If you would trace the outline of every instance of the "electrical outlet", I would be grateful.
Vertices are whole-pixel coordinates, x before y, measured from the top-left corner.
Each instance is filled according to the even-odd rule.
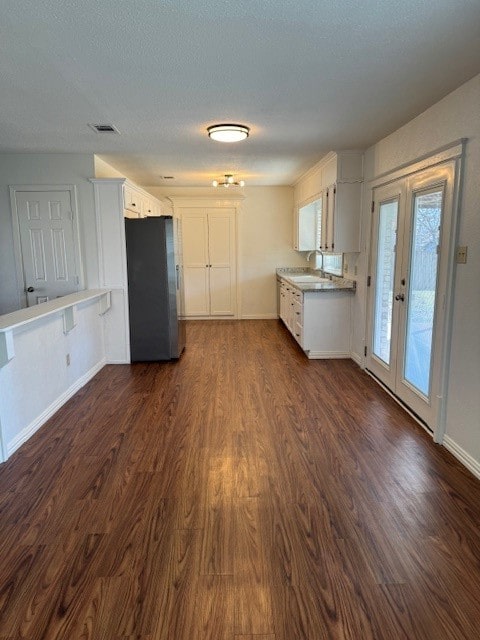
[[[349,269],[349,267],[348,263],[345,263],[344,268],[344,272],[347,273],[348,273]]]
[[[456,255],[456,260],[457,264],[466,264],[467,260],[467,251],[468,247],[466,246],[457,246]]]
[[[66,354],[66,365],[69,366],[70,366],[71,361],[70,356],[70,354]]]
[[[354,274],[355,276],[358,275],[358,269],[356,264],[354,267]]]

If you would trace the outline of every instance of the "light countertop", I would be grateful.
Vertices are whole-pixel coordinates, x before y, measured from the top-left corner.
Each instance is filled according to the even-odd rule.
[[[339,291],[355,292],[356,288],[356,282],[335,276],[325,276],[330,278],[328,282],[315,282],[315,281],[304,283],[296,282],[290,279],[289,276],[306,274],[307,275],[316,275],[320,277],[325,277],[321,272],[312,270],[308,268],[289,267],[277,268],[276,272],[277,276],[298,290],[304,292],[316,292]]]

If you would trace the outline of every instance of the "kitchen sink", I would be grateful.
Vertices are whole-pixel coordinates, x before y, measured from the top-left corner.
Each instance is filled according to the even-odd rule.
[[[319,276],[310,274],[299,274],[295,275],[284,276],[290,281],[296,283],[314,283],[331,282],[329,278],[323,278]]]

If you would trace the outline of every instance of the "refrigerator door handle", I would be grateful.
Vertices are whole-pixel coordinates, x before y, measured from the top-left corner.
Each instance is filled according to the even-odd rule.
[[[176,287],[178,291],[180,288],[180,278],[179,265],[177,264],[175,268],[176,268]]]

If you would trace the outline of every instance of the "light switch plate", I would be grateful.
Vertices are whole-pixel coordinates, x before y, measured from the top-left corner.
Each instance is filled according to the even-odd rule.
[[[465,264],[467,261],[467,251],[468,247],[466,246],[457,246],[456,257],[456,263],[459,264]]]

